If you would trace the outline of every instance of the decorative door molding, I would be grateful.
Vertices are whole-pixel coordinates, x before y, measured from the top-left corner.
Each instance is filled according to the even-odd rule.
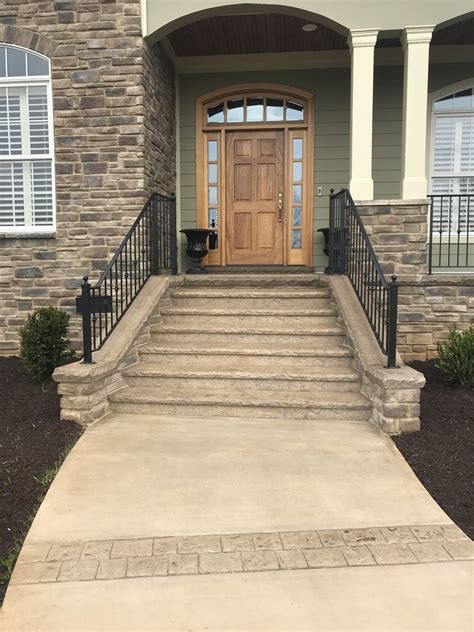
[[[283,247],[283,265],[311,265],[312,256],[314,132],[312,95],[306,91],[283,85],[262,83],[235,85],[208,93],[198,98],[196,104],[196,202],[198,227],[216,227],[216,248],[209,251],[206,265],[226,265],[226,233],[227,229],[226,206],[226,137],[229,131],[262,130],[282,130],[284,134],[284,175],[282,186],[285,193],[283,203],[284,242]]]

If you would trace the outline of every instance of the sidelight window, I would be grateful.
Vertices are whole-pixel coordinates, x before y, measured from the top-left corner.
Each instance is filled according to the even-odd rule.
[[[218,246],[217,234],[219,214],[219,143],[217,138],[210,137],[207,142],[207,198],[208,220],[208,227],[213,230],[209,240],[209,250],[216,250]]]
[[[292,154],[292,181],[291,220],[291,248],[297,250],[302,248],[303,210],[303,138],[294,137],[291,142]]]

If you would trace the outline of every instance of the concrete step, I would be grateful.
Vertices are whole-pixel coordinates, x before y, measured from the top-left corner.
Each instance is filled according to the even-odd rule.
[[[283,297],[275,296],[275,294],[261,294],[258,296],[251,296],[248,292],[239,294],[235,291],[229,294],[222,292],[213,294],[204,292],[198,294],[189,295],[185,292],[171,295],[171,304],[175,307],[187,307],[196,309],[200,308],[209,309],[247,309],[251,310],[260,309],[275,310],[282,309],[309,310],[326,308],[331,306],[332,300],[330,296],[325,290],[321,290],[321,295],[300,296],[290,295]]]
[[[222,287],[226,286],[237,287],[241,286],[254,287],[318,287],[316,286],[324,287],[326,284],[326,279],[324,275],[312,273],[302,273],[291,274],[290,278],[287,274],[258,273],[251,272],[250,273],[238,274],[232,273],[228,274],[208,275],[184,275],[181,287],[187,286],[200,287]]]
[[[272,390],[247,391],[227,390],[204,391],[200,389],[175,389],[156,387],[126,387],[109,395],[112,410],[123,413],[170,415],[187,415],[195,417],[198,424],[200,416],[223,416],[265,418],[289,418],[342,421],[367,421],[369,417],[370,402],[361,393],[347,392],[304,392],[276,393]]]
[[[179,288],[170,288],[169,295],[174,306],[202,307],[225,308],[274,309],[312,309],[329,305],[331,297],[329,291],[326,287],[306,288],[284,288],[220,287],[194,287],[180,286]]]
[[[154,343],[173,342],[180,342],[185,346],[197,343],[203,346],[225,343],[261,345],[259,344],[282,346],[289,344],[297,346],[309,347],[326,347],[345,342],[346,331],[341,327],[336,326],[330,327],[305,325],[294,327],[289,322],[287,326],[279,325],[252,327],[251,331],[247,327],[240,325],[219,325],[200,323],[193,325],[174,325],[162,323],[150,325],[151,338]]]
[[[214,308],[210,306],[201,308],[183,307],[170,307],[161,309],[161,315],[164,323],[181,324],[193,324],[198,323],[209,326],[235,324],[250,326],[270,325],[270,324],[290,326],[307,325],[319,325],[334,326],[338,315],[337,309],[331,306],[310,310],[282,309],[248,309]]]
[[[290,288],[262,288],[244,287],[240,288],[230,287],[216,287],[199,288],[184,286],[179,286],[169,289],[169,294],[173,297],[202,298],[246,298],[250,299],[271,298],[283,299],[290,298],[312,298],[329,297],[330,293],[327,287],[313,288],[307,288],[305,287],[296,289]]]
[[[181,367],[171,367],[164,365],[155,365],[147,363],[140,363],[123,372],[127,385],[134,387],[158,387],[166,389],[180,388],[185,389],[199,389],[205,392],[228,390],[239,391],[268,390],[287,392],[294,390],[302,391],[360,391],[360,376],[352,369],[340,369],[336,372],[308,367],[298,370],[294,366],[266,367],[255,367],[245,370],[234,367],[215,367],[209,366],[209,370],[201,369],[194,369],[192,364],[183,360]]]
[[[206,269],[208,274],[217,274],[221,276],[234,275],[269,275],[278,276],[310,274],[314,276],[314,270],[305,266],[282,266],[270,265],[248,266],[230,265],[232,266],[207,266]]]
[[[154,343],[149,343],[141,347],[139,351],[141,362],[165,365],[171,367],[177,367],[182,366],[183,362],[188,362],[189,366],[222,367],[272,367],[272,371],[276,366],[292,366],[296,368],[305,367],[324,367],[330,370],[336,367],[351,367],[353,362],[353,355],[351,349],[342,345],[319,349],[287,346],[277,348],[273,345],[244,346],[240,344],[233,346],[229,344],[217,345],[198,345],[195,341],[190,345],[184,346],[178,342],[161,345]]]

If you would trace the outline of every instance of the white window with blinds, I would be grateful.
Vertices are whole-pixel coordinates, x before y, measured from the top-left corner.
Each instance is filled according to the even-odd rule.
[[[0,232],[49,232],[55,228],[54,176],[52,126],[52,101],[49,60],[41,55],[18,47],[0,44]]]
[[[430,191],[432,195],[445,197],[436,197],[432,206],[434,231],[447,232],[472,233],[474,229],[474,210],[472,200],[469,199],[469,194],[474,194],[474,90],[469,88],[433,102],[432,125],[432,145]]]

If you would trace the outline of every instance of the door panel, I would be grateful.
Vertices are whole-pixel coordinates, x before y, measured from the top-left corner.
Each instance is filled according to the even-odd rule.
[[[275,245],[275,217],[274,213],[258,213],[257,220],[257,249],[274,249]]]
[[[234,214],[235,236],[234,246],[236,250],[248,250],[252,248],[252,217],[250,213],[242,213],[238,212]]]
[[[234,169],[234,202],[250,202],[252,199],[252,178],[253,180],[252,166],[245,164],[235,164]]]
[[[275,185],[276,181],[275,168],[275,164],[259,164],[257,168],[258,195],[257,197],[258,201],[275,201]]]
[[[283,264],[283,222],[278,209],[279,194],[284,195],[284,132],[280,130],[270,131],[253,130],[246,132],[227,132],[226,142],[227,260],[229,264]]]

